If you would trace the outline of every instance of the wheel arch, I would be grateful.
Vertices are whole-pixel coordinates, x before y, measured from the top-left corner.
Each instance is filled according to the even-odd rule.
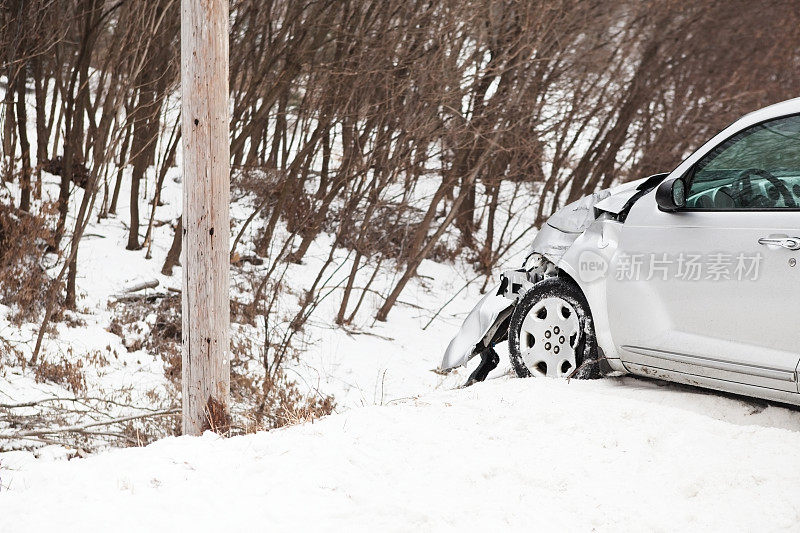
[[[587,302],[595,327],[595,333],[600,356],[604,362],[604,373],[627,372],[620,360],[610,327],[607,293],[607,279],[611,275],[610,266],[616,251],[623,224],[614,220],[598,220],[585,232],[579,236],[558,260],[555,264],[560,275],[569,279],[582,293]],[[587,265],[594,264],[603,266],[603,270],[587,270]]]

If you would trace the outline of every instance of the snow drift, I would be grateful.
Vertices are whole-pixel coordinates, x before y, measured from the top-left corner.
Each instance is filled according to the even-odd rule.
[[[489,528],[539,530],[656,530],[705,529],[770,530],[796,527],[800,520],[800,453],[800,416],[796,410],[661,383],[622,378],[588,382],[535,379],[496,379],[468,389],[444,391],[388,405],[355,409],[309,424],[229,439],[214,436],[169,438],[144,448],[114,450],[84,459],[44,461],[22,451],[3,455],[0,531],[50,531],[57,523],[59,531],[278,530],[476,530]]]

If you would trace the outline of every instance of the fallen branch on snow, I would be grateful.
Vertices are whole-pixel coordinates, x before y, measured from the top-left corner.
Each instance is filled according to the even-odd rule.
[[[58,434],[63,433],[87,433],[86,430],[95,427],[100,427],[158,416],[167,416],[177,414],[182,411],[178,408],[171,409],[142,414],[116,418],[104,421],[79,424],[54,428],[47,428],[28,430],[10,433],[0,433],[0,439],[5,439],[9,440]]]

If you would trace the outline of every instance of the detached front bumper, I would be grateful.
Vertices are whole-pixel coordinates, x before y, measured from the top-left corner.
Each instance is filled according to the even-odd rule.
[[[521,269],[506,271],[501,276],[501,281],[488,291],[468,315],[457,334],[449,344],[441,364],[441,371],[465,365],[470,359],[499,340],[505,339],[510,318],[519,295],[523,294],[533,283],[530,271]]]

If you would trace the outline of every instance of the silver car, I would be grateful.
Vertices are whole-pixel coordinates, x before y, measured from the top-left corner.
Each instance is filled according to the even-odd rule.
[[[770,106],[741,118],[708,141],[670,173],[656,175],[590,195],[556,212],[538,232],[529,255],[521,269],[504,272],[500,281],[474,308],[444,354],[442,369],[459,367],[478,354],[482,359],[469,382],[480,381],[498,364],[495,344],[508,340],[511,363],[519,376],[588,378],[631,373],[799,405],[800,335],[800,98]]]

